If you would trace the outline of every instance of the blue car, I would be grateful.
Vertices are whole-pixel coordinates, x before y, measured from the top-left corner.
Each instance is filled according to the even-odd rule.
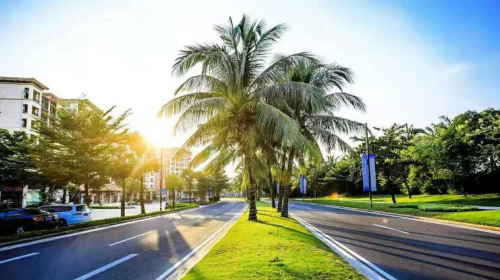
[[[91,210],[87,205],[83,204],[61,204],[57,205],[53,205],[43,206],[39,208],[42,210],[51,213],[57,214],[62,225],[69,226],[84,222],[90,221],[92,219],[91,214]]]

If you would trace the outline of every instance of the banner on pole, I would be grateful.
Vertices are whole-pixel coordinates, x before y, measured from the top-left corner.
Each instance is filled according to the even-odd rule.
[[[304,181],[303,191],[304,195],[307,193],[307,180],[305,176],[303,181]]]
[[[299,178],[299,185],[300,193],[303,194],[304,192],[303,193],[304,182],[304,178],[305,177],[301,176]]]
[[[370,171],[371,189],[372,192],[376,192],[377,190],[376,177],[375,160],[375,156],[374,154],[370,154],[369,159]]]
[[[280,185],[278,182],[277,187],[277,193],[279,196],[280,189]]]
[[[376,182],[375,161],[375,156],[374,154],[370,154],[368,158],[366,154],[362,154],[362,163],[363,185],[363,189],[364,193],[369,191],[370,184],[371,182],[371,191],[374,192],[376,191]]]

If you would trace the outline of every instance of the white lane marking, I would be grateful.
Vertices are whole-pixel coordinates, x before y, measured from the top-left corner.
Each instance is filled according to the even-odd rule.
[[[0,260],[0,264],[1,264],[13,261],[24,258],[32,256],[39,254],[39,252],[34,252],[36,253],[32,253],[24,255],[23,255],[9,259],[1,261]]]
[[[323,207],[341,209],[375,215],[391,217],[409,220],[420,222],[436,224],[446,226],[465,229],[483,232],[498,235],[500,235],[500,231],[496,231],[485,229],[471,227],[467,226],[451,224],[442,222],[426,220],[421,219],[402,216],[396,215],[392,215],[388,213],[383,213],[370,211],[362,210],[346,207],[329,205],[314,203],[292,202],[296,204],[294,205],[301,204],[305,204]]]
[[[303,220],[292,213],[291,216],[295,219],[317,237],[333,250],[341,256],[361,273],[369,279],[382,279],[397,280],[395,278],[384,271],[377,266],[367,260],[348,248],[339,242]]]
[[[202,207],[198,207],[190,209],[178,211],[173,213],[167,213],[164,215],[157,216],[149,218],[113,225],[105,227],[88,230],[65,235],[62,235],[34,241],[4,247],[0,248],[0,252],[4,251],[37,244],[42,243],[53,241],[66,238],[80,235],[113,228],[146,221],[154,219],[162,218],[166,216],[178,214],[182,214],[196,210],[200,210]],[[219,203],[206,206],[204,207],[209,207],[213,206],[218,205]]]
[[[372,224],[375,226],[386,229],[395,231],[406,234],[410,234],[410,233],[403,231],[388,227],[376,224]]]
[[[194,249],[166,271],[155,280],[163,280],[165,279],[171,274],[181,265],[185,262],[191,257],[198,251],[203,248],[206,244],[216,237],[218,233],[219,233],[230,224],[237,219],[246,211],[247,207],[245,206],[240,212],[222,227],[204,241]]]
[[[127,256],[111,263],[93,271],[77,278],[74,279],[76,280],[84,280],[89,278],[93,276],[109,269],[132,258],[137,256],[139,254],[131,254]]]
[[[149,231],[147,232],[133,237],[127,238],[129,239],[124,239],[124,240],[113,243],[107,246],[113,246],[127,241],[143,236],[151,233],[154,231]]]

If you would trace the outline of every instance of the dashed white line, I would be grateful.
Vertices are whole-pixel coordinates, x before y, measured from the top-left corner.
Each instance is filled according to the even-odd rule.
[[[32,256],[39,254],[38,252],[34,252],[36,253],[32,253],[24,255],[23,255],[9,259],[0,261],[0,265],[1,264],[13,261],[20,259],[21,259]]]
[[[380,225],[376,224],[372,224],[375,226],[386,229],[395,231],[406,234],[410,234],[410,233],[396,229]]]
[[[77,278],[74,280],[84,280],[89,278],[100,273],[109,269],[132,258],[137,256],[139,254],[131,254],[127,256],[111,263],[93,271]]]
[[[151,233],[154,231],[149,231],[147,232],[146,232],[142,234],[132,237],[129,238],[124,240],[113,243],[107,246],[113,246],[127,241],[143,236]]]

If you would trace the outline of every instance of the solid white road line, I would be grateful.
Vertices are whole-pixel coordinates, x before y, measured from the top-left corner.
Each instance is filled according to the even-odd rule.
[[[105,230],[113,228],[146,221],[154,219],[162,218],[165,216],[177,214],[182,214],[200,209],[202,207],[198,207],[187,210],[183,210],[178,212],[171,213],[167,213],[164,215],[157,216],[124,223],[98,228],[70,234],[57,236],[29,242],[8,246],[0,248],[0,252],[3,251],[15,249],[22,247],[53,241],[79,235]],[[218,203],[210,205],[204,207],[209,207],[214,206],[219,204]]]
[[[317,237],[333,250],[341,256],[361,273],[369,279],[382,279],[397,280],[395,278],[372,263],[362,257],[339,242],[303,220],[292,213],[291,216],[295,219]]]
[[[76,280],[84,280],[89,278],[93,276],[109,269],[132,258],[137,256],[139,254],[131,254],[127,256],[111,263],[93,271],[77,278],[74,279]]]
[[[24,255],[23,255],[9,259],[1,261],[0,260],[0,264],[1,264],[13,261],[24,258],[32,256],[39,254],[38,252],[34,252],[36,253],[32,253]]]
[[[149,231],[145,233],[132,237],[129,238],[124,240],[113,243],[107,246],[113,246],[127,241],[143,236],[149,234],[153,232],[153,230],[151,231]]]
[[[376,224],[372,224],[375,226],[386,229],[395,231],[406,234],[410,234],[410,233],[403,231],[388,227]]]
[[[204,241],[194,249],[166,271],[155,280],[163,280],[165,279],[176,270],[176,269],[190,258],[197,252],[201,249],[209,242],[214,238],[224,229],[235,220],[237,219],[246,211],[247,207],[245,206],[240,212],[222,227]]]
[[[341,209],[351,211],[359,212],[381,216],[391,217],[409,220],[421,222],[428,223],[436,224],[446,226],[466,229],[494,234],[496,235],[500,235],[500,231],[496,231],[485,229],[471,227],[462,225],[458,225],[441,222],[421,219],[402,216],[385,213],[376,212],[357,209],[348,207],[328,205],[315,203],[311,203],[293,202],[295,205],[300,204],[305,204],[313,206]]]

